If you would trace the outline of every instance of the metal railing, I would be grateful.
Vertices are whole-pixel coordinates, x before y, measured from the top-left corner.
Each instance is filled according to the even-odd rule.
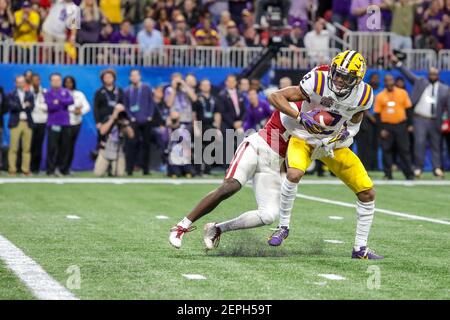
[[[144,50],[138,45],[122,45],[100,44],[87,44],[82,46],[82,54],[81,55],[84,59],[83,64],[90,65],[122,65],[145,66],[171,66],[186,67],[190,66],[197,67],[235,67],[240,68],[245,67],[256,57],[262,52],[262,48],[229,48],[198,46],[168,46],[156,47],[149,50]]]
[[[440,70],[450,70],[450,50],[440,50],[438,56],[438,63],[437,65]]]
[[[10,41],[0,42],[0,53],[1,63],[32,64],[67,64],[123,66],[127,65],[136,66],[192,67],[208,67],[245,68],[257,57],[262,53],[263,47],[231,48],[192,46],[162,46],[145,51],[138,45],[112,44],[90,44],[70,46],[66,44],[52,43],[14,43]],[[344,36],[345,49],[350,48],[360,51],[366,59],[369,67],[374,68],[387,68],[390,64],[388,57],[391,51],[390,44],[392,34],[385,32],[376,33],[370,32],[346,32]],[[342,49],[332,48],[326,52],[315,53],[302,48],[282,48],[272,63],[274,68],[283,68],[306,69],[322,63],[329,63],[330,59]],[[441,50],[438,54],[432,50],[424,49],[410,49],[402,51],[406,53],[405,63],[410,69],[423,70],[433,65],[437,65],[441,70],[450,70],[450,50]]]
[[[2,59],[2,63],[25,64],[79,64],[80,60],[78,55],[80,51],[80,45],[72,45],[61,43],[16,43],[9,41],[0,44],[0,51]]]
[[[335,56],[340,50],[335,48],[333,48],[325,52],[311,52],[304,48],[293,49],[287,48],[281,48],[279,53],[277,55],[275,61],[273,61],[272,66],[279,69],[307,69],[312,68],[318,65],[325,64],[329,64],[331,58]]]
[[[348,45],[347,49],[352,49],[357,50],[365,57],[369,67],[384,69],[389,67],[391,63],[389,57],[392,52],[391,42],[395,34],[391,32],[359,32],[347,31],[344,35],[344,42]],[[443,70],[450,70],[450,63],[442,61],[440,61],[446,57],[443,55],[438,57],[435,51],[430,49],[402,49],[401,51],[406,54],[405,65],[409,68],[417,70],[423,70],[438,64],[441,65]]]

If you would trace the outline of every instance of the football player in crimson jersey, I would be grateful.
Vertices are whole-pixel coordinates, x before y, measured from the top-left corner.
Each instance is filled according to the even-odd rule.
[[[357,227],[354,247],[352,253],[352,258],[367,259],[382,259],[383,257],[368,249],[367,241],[374,214],[375,194],[372,181],[358,157],[349,149],[362,121],[364,111],[370,108],[373,102],[373,92],[371,86],[362,81],[366,71],[366,65],[365,60],[361,54],[353,50],[348,50],[337,55],[332,61],[329,71],[314,69],[303,77],[299,86],[292,86],[275,92],[269,95],[269,100],[273,106],[299,123],[299,128],[292,131],[287,153],[287,174],[281,186],[280,207],[279,213],[280,217],[279,228],[269,239],[269,245],[278,246],[288,237],[291,212],[296,197],[298,184],[312,160],[319,159],[356,194]],[[323,128],[315,119],[315,115],[323,110],[332,115],[334,122]],[[301,111],[293,110],[290,106],[290,101],[303,101]]]
[[[183,235],[194,229],[191,224],[213,210],[224,200],[230,197],[241,189],[251,179],[258,208],[254,210],[245,212],[236,218],[222,223],[209,223],[204,226],[204,241],[207,249],[212,249],[218,245],[221,233],[228,231],[251,228],[271,224],[278,218],[280,197],[281,180],[281,168],[286,152],[290,134],[282,123],[282,118],[290,118],[276,110],[266,124],[264,128],[244,139],[237,149],[224,178],[222,185],[205,196],[195,207],[191,212],[176,225],[170,229],[169,240],[170,244],[176,248],[181,248]],[[298,112],[299,108],[294,102],[289,106]]]

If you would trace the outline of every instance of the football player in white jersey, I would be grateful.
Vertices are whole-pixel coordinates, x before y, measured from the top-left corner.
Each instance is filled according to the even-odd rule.
[[[290,121],[296,120],[300,125],[292,131],[292,135],[289,142],[286,160],[287,168],[287,174],[281,186],[280,215],[279,229],[269,238],[269,245],[278,246],[288,237],[291,212],[296,197],[298,184],[312,160],[319,159],[356,194],[357,200],[356,204],[357,222],[355,242],[351,258],[366,259],[382,259],[383,257],[368,249],[367,241],[374,214],[375,194],[372,182],[360,160],[349,148],[358,131],[363,117],[364,111],[370,108],[373,102],[373,90],[369,85],[362,81],[366,71],[366,65],[365,60],[361,54],[353,50],[347,50],[333,58],[329,71],[314,70],[305,75],[298,86],[292,86],[272,93],[269,97],[270,103],[283,113],[291,117]],[[322,111],[327,111],[333,120],[329,125],[320,124],[315,116]],[[301,112],[290,108],[290,101],[299,101],[303,100]]]
[[[266,124],[264,128],[244,139],[237,149],[221,186],[210,192],[176,225],[170,229],[169,238],[170,244],[176,248],[180,248],[184,234],[194,229],[192,223],[196,221],[213,210],[224,200],[230,197],[240,190],[248,181],[252,180],[255,197],[258,205],[257,209],[245,212],[234,219],[220,223],[207,223],[204,228],[204,242],[207,249],[214,249],[219,243],[221,234],[228,231],[251,228],[272,224],[278,218],[280,198],[281,181],[282,181],[280,169],[284,159],[288,145],[289,134],[282,123],[282,118],[290,118],[276,110]],[[295,103],[291,103],[292,110],[299,110]]]

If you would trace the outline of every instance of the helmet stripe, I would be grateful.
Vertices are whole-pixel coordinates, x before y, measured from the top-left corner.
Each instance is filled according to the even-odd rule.
[[[343,68],[347,68],[349,64],[353,58],[356,54],[357,52],[353,50],[352,49],[351,53],[345,61],[343,61],[342,66]]]

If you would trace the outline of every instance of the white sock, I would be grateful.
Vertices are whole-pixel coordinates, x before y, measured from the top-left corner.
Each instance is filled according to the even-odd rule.
[[[296,197],[298,185],[297,183],[294,183],[285,178],[283,182],[281,187],[280,206],[280,211],[279,226],[284,226],[288,228],[290,223],[291,213]]]
[[[186,217],[182,219],[178,224],[180,226],[186,229],[187,229],[192,225],[192,221],[191,221]]]
[[[217,224],[217,227],[220,228],[221,232],[233,231],[234,230],[245,229],[257,227],[265,225],[261,219],[259,215],[257,210],[252,210],[254,211],[249,211],[242,214],[238,217],[234,219],[230,220]]]
[[[358,251],[363,246],[367,246],[367,242],[374,215],[375,201],[367,202],[362,202],[358,200],[356,209],[357,215],[357,222],[356,231],[355,244],[354,249]]]

